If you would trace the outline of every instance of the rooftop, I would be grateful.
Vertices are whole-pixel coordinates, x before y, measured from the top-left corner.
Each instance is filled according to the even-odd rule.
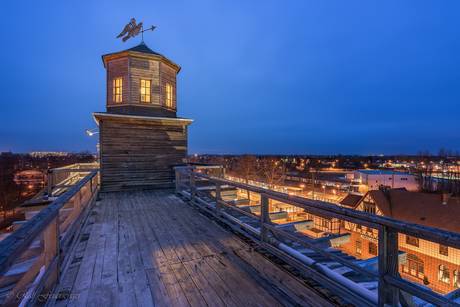
[[[154,51],[149,47],[142,41],[141,43],[133,47],[123,50],[102,55],[103,62],[105,67],[106,63],[106,60],[109,59],[117,58],[122,56],[126,56],[128,54],[132,56],[143,57],[157,58],[165,60],[168,63],[176,67],[179,72],[180,66],[169,59],[165,56],[159,53]]]
[[[263,305],[268,306],[291,305],[314,306],[331,306],[329,302],[298,279],[257,252],[235,235],[214,223],[173,194],[165,191],[150,191],[146,192],[113,193],[103,194],[102,199],[92,207],[73,252],[71,264],[62,272],[61,282],[55,291],[55,295],[69,290],[73,296],[65,300],[54,301],[50,305],[144,306],[148,305],[169,306],[225,306]]]
[[[460,216],[460,198],[456,197],[447,197],[443,204],[443,195],[431,193],[413,192],[402,189],[391,189],[386,191],[378,190],[374,190],[369,192],[379,208],[385,216],[394,218],[403,221],[426,226],[434,227],[454,232],[460,232],[460,224],[455,217]]]
[[[409,173],[390,170],[384,170],[366,169],[359,169],[361,170],[357,170],[357,172],[369,175],[409,175]]]

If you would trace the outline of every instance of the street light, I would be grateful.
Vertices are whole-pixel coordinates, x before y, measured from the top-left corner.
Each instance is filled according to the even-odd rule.
[[[93,128],[95,129],[86,129],[85,131],[87,135],[91,137],[92,136],[99,133],[100,132],[96,129],[98,128]]]

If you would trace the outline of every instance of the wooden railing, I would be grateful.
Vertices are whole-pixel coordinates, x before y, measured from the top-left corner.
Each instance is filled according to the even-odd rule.
[[[92,171],[99,168],[99,165],[96,163],[77,163],[57,168],[49,169],[47,173],[47,181],[46,192],[48,198],[53,197],[62,193],[67,189],[72,186],[82,178]]]
[[[206,211],[235,230],[255,240],[264,248],[307,276],[315,280],[349,302],[359,306],[413,306],[415,299],[426,304],[433,304],[437,306],[458,306],[454,300],[458,294],[442,295],[422,286],[402,278],[398,272],[398,261],[401,256],[398,246],[398,234],[405,234],[455,248],[460,250],[460,234],[401,221],[342,207],[324,202],[307,199],[224,179],[220,176],[214,176],[216,169],[209,170],[204,167],[182,166],[175,168],[176,176],[176,192],[189,199],[191,203]],[[356,261],[349,260],[345,257],[341,257],[309,240],[303,239],[270,220],[270,201],[276,201],[303,209],[308,213],[327,218],[333,218],[378,230],[378,269],[372,270],[359,265]],[[369,279],[378,283],[378,291],[371,291],[361,287],[355,282],[333,271],[326,265],[312,259],[292,247],[292,243],[312,251],[333,262],[338,263]],[[260,194],[260,214],[256,215],[235,205],[235,202],[223,200],[221,192],[224,187],[232,187]],[[212,187],[212,195],[209,194],[209,187]]]
[[[41,299],[46,300],[49,292],[58,279],[60,272],[67,264],[68,260],[66,256],[69,251],[71,244],[76,237],[85,218],[98,193],[98,169],[93,169],[83,178],[77,182],[45,208],[38,213],[0,243],[0,304],[8,306],[24,305],[32,305]]]

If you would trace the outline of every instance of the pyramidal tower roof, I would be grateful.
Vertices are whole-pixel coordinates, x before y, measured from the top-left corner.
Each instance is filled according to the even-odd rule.
[[[180,66],[169,59],[165,56],[159,53],[154,51],[149,47],[142,41],[141,43],[131,48],[116,52],[103,55],[102,58],[105,67],[106,66],[107,60],[125,56],[132,55],[132,56],[147,57],[161,59],[175,67],[180,71]]]
[[[157,55],[162,56],[164,56],[156,52],[151,49],[142,41],[140,44],[134,47],[128,49],[125,51],[132,51],[144,53]]]

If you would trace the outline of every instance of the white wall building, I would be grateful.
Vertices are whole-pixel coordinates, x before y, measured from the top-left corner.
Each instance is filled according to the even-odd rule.
[[[354,182],[359,184],[359,191],[364,193],[370,190],[376,190],[383,186],[391,188],[405,188],[409,191],[419,191],[419,185],[418,178],[414,175],[404,172],[400,172],[388,170],[369,170],[358,170],[353,172],[354,176]]]

